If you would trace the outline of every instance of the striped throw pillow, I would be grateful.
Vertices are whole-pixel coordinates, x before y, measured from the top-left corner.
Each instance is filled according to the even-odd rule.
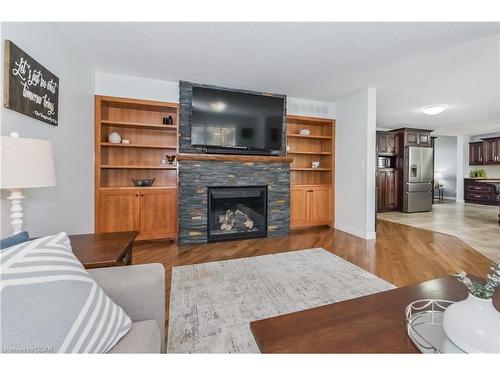
[[[1,321],[0,344],[3,353],[57,353],[103,353],[111,349],[131,328],[131,320],[120,307],[113,302],[89,275],[73,253],[68,236],[63,232],[10,247],[0,252],[0,307]]]

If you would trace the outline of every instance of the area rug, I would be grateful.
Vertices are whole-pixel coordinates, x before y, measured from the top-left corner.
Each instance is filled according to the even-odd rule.
[[[249,327],[251,321],[289,313],[379,292],[394,288],[391,284],[339,257],[321,248],[311,249],[238,259],[198,264],[173,268],[172,273],[168,343],[168,353],[259,353],[258,348]]]

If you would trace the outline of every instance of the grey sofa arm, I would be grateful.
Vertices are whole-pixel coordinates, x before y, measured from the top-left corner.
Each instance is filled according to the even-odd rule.
[[[165,270],[162,264],[155,263],[153,264],[136,265],[119,267],[111,267],[91,269],[87,270],[92,278],[97,282],[113,301],[123,308],[133,321],[150,320],[156,320],[161,330],[162,344],[163,351],[165,340]]]

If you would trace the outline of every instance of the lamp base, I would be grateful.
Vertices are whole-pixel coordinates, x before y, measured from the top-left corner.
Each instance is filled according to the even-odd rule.
[[[11,223],[13,230],[13,234],[16,234],[22,231],[23,222],[22,217],[23,219],[23,209],[21,203],[25,196],[23,196],[20,189],[9,189],[10,195],[6,198],[11,201],[11,206],[10,213]]]

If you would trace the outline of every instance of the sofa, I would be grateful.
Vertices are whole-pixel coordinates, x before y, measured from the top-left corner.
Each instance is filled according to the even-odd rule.
[[[113,301],[121,307],[132,320],[132,329],[107,353],[163,353],[165,346],[165,272],[163,264],[150,264],[90,269],[88,271],[91,276],[101,287]]]

